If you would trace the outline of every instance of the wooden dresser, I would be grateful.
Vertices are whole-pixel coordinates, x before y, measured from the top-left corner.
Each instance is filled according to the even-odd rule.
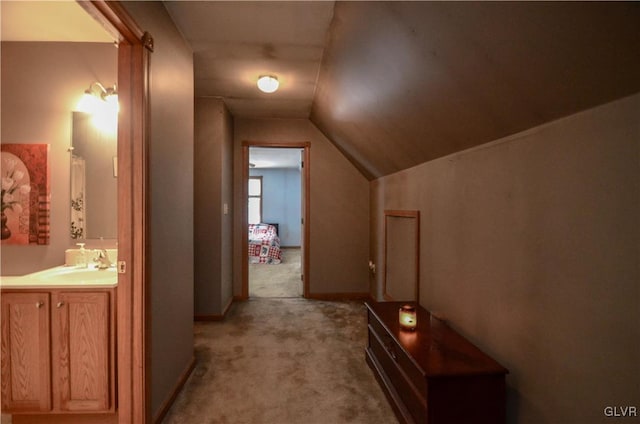
[[[505,423],[505,377],[507,370],[441,321],[433,317],[423,308],[411,302],[417,309],[417,327],[415,331],[400,330],[398,320],[399,308],[408,302],[371,302],[366,302],[368,313],[368,345],[366,351],[366,359],[389,400],[399,420],[406,423],[453,424],[467,423],[482,424]]]

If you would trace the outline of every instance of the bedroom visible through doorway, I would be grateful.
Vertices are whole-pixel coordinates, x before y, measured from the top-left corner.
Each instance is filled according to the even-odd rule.
[[[251,146],[249,150],[248,179],[247,184],[248,254],[248,297],[299,297],[303,296],[301,249],[302,244],[303,178],[302,156],[303,148],[260,147]]]

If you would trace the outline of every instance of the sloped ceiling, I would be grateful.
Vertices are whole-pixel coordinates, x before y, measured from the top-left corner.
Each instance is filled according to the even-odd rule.
[[[223,98],[234,117],[309,118],[354,164],[367,178],[374,179],[446,155],[509,135],[640,91],[640,2],[569,2],[345,1],[168,1],[162,2],[193,49],[196,96],[214,96]],[[259,74],[274,73],[281,78],[281,89],[269,95],[258,92],[255,83]]]
[[[640,91],[640,2],[336,2],[314,99],[310,118],[370,180],[458,151],[512,134]]]

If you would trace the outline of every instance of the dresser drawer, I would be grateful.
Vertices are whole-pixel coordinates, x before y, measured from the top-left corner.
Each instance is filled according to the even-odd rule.
[[[411,382],[422,396],[426,399],[427,389],[427,382],[425,376],[421,371],[400,346],[396,340],[391,336],[374,315],[369,312],[369,327],[378,337],[384,346],[391,349],[392,357],[399,368],[401,368]]]
[[[425,392],[421,392],[414,386],[409,378],[396,362],[397,356],[393,345],[385,344],[375,332],[370,329],[369,334],[369,348],[386,375],[389,379],[402,399],[406,407],[417,423],[421,421],[422,417],[426,416],[427,409]]]
[[[505,422],[505,376],[509,371],[441,321],[432,319],[428,311],[418,305],[416,309],[418,326],[413,332],[403,331],[399,326],[398,311],[405,302],[367,302],[369,339],[366,355],[367,361],[392,405],[400,423],[458,424],[462,423],[485,424],[499,424]]]

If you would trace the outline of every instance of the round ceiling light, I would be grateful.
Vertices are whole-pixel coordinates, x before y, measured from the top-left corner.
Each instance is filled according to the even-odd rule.
[[[272,93],[277,90],[279,86],[279,82],[276,76],[264,75],[259,77],[257,84],[258,88],[263,92],[268,93]]]

